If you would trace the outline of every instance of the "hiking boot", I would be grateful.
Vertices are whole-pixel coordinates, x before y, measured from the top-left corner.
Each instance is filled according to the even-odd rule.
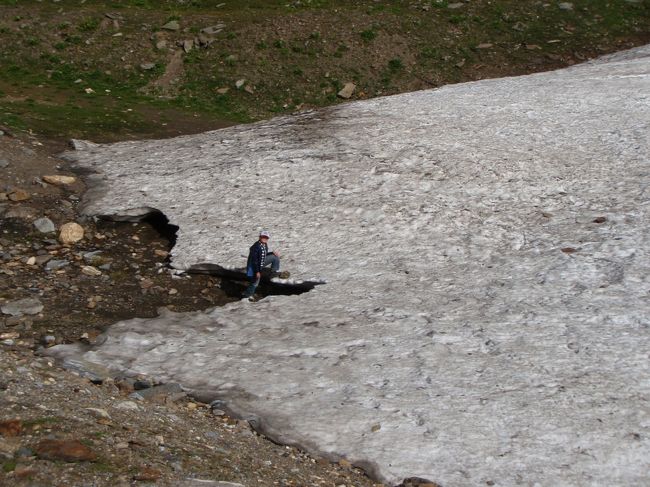
[[[287,279],[290,277],[290,273],[287,271],[276,271],[278,272],[273,272],[272,277],[276,277],[282,279]]]

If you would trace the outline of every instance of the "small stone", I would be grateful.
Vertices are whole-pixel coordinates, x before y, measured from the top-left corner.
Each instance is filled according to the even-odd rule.
[[[178,290],[174,288],[173,288],[169,290],[169,295],[173,295],[178,294]]]
[[[125,393],[129,393],[133,392],[134,388],[134,384],[135,380],[132,378],[121,377],[115,379],[115,384],[119,390]]]
[[[115,410],[116,409],[127,411],[130,411],[139,410],[139,406],[134,402],[130,401],[123,401],[114,406]]]
[[[451,3],[447,5],[447,8],[452,9],[456,9],[461,8],[465,5],[464,4],[463,2],[454,2],[456,3]]]
[[[47,460],[56,461],[74,462],[93,461],[97,460],[97,454],[84,444],[77,440],[59,440],[45,439],[38,444],[35,449],[36,454],[39,458]]]
[[[43,305],[37,298],[26,298],[19,300],[10,302],[0,306],[1,313],[13,316],[31,315],[35,315],[39,313],[43,310]]]
[[[150,400],[163,401],[166,396],[178,395],[177,400],[185,396],[185,393],[180,385],[176,383],[169,383],[145,389],[139,390],[130,394],[130,398],[138,400]]]
[[[91,266],[82,266],[81,271],[84,275],[91,276],[93,277],[102,275],[101,271],[95,267]]]
[[[159,40],[156,44],[156,49],[161,50],[166,49],[167,47],[167,41],[165,40]]]
[[[76,178],[71,176],[57,175],[47,175],[42,178],[45,182],[53,185],[60,186],[64,186],[73,184],[76,182]]]
[[[477,46],[477,49],[488,49],[493,47],[493,44],[491,43],[482,43]]]
[[[352,97],[353,94],[356,89],[356,85],[353,83],[349,82],[344,85],[344,86],[337,94],[337,96],[344,99],[348,99]]]
[[[11,192],[8,194],[8,198],[12,201],[16,202],[23,201],[30,199],[30,195],[27,191],[20,189],[18,189]]]
[[[240,79],[236,81],[235,86],[238,89],[240,89],[245,85],[246,81],[245,79]]]
[[[159,249],[155,249],[157,250],[154,250],[154,254],[159,257],[167,258],[169,256],[169,252],[164,250]]]
[[[28,466],[17,465],[13,472],[14,477],[20,480],[27,479],[36,474],[37,472],[35,468]]]
[[[32,256],[33,257],[28,258],[25,265],[32,266],[36,264],[36,257]]]
[[[56,338],[52,335],[47,335],[43,337],[42,337],[41,341],[44,346],[47,347],[53,346],[56,342]]]
[[[154,285],[154,281],[146,278],[139,282],[141,289],[145,290],[150,288]]]
[[[136,380],[133,384],[133,389],[138,390],[142,390],[150,388],[154,386],[150,380]]]
[[[593,223],[601,224],[606,222],[607,220],[607,218],[605,217],[596,217],[596,218],[592,220],[592,224]]]
[[[14,454],[15,459],[16,458],[27,458],[35,456],[33,450],[27,447],[20,447]]]
[[[4,159],[0,159],[0,168],[4,169],[4,168],[8,167],[9,163],[8,161]]]
[[[562,2],[558,4],[558,8],[561,10],[573,10],[574,6],[573,3],[567,2]]]
[[[52,259],[52,256],[48,254],[43,254],[45,255],[40,255],[36,256],[36,265],[42,265],[46,263]]]
[[[227,94],[230,90],[230,88],[226,87],[221,87],[223,88],[219,88],[215,91],[219,94]]]
[[[156,64],[154,63],[143,63],[139,65],[141,69],[146,71],[154,69],[156,66]]]
[[[148,467],[142,469],[132,477],[136,481],[140,481],[153,482],[158,480],[162,476],[161,472],[155,469]]]
[[[7,318],[6,317],[5,322],[6,326],[10,327],[19,325],[25,321],[26,321],[23,316],[12,316]]]
[[[5,218],[13,218],[27,220],[32,220],[37,214],[37,210],[31,207],[27,206],[17,206],[19,207],[10,208],[4,215]]]
[[[177,31],[180,29],[180,25],[178,21],[174,20],[163,25],[161,28],[165,30],[173,31]]]
[[[211,35],[215,35],[219,33],[225,28],[225,24],[215,24],[217,25],[207,27],[200,30],[202,31],[199,31],[203,34]]]
[[[11,420],[0,421],[0,435],[7,437],[12,437],[19,436],[22,432],[22,424],[21,420],[17,419]]]
[[[66,260],[49,260],[46,265],[45,268],[47,271],[51,271],[58,270],[70,264],[70,262]]]
[[[185,53],[189,53],[192,49],[194,46],[194,41],[192,40],[184,40],[182,46],[183,49]]]
[[[63,244],[68,244],[75,243],[83,239],[84,235],[84,229],[78,224],[74,222],[70,222],[63,225],[60,230],[59,239]]]
[[[34,221],[33,224],[39,232],[44,233],[51,233],[56,231],[56,228],[54,224],[50,219],[46,217],[42,217]]]
[[[77,375],[86,378],[91,382],[95,384],[101,384],[112,376],[108,369],[100,365],[80,359],[64,359],[63,364],[62,363],[64,369],[72,371]]]
[[[208,47],[214,42],[214,39],[213,39],[207,35],[202,33],[200,33],[195,40],[195,43],[201,46]]]
[[[254,90],[250,85],[246,85],[248,86],[245,86],[244,91],[250,94],[254,94]]]
[[[340,466],[346,469],[351,469],[352,467],[352,463],[345,459],[342,459],[338,462]]]
[[[95,251],[87,252],[83,254],[83,258],[85,262],[91,264],[95,262],[99,259],[102,259],[99,257],[102,253],[101,249]]]
[[[85,408],[85,410],[89,412],[92,416],[98,419],[112,420],[109,414],[105,409],[95,408]]]

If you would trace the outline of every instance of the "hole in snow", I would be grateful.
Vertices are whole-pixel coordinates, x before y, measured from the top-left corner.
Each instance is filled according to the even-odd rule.
[[[172,249],[176,243],[178,227],[177,225],[173,225],[169,223],[169,219],[161,212],[157,210],[154,210],[142,218],[141,222],[148,224],[159,233],[159,235],[169,242],[168,250]]]
[[[137,222],[147,224],[153,228],[161,237],[168,241],[168,250],[172,249],[176,243],[179,227],[170,223],[166,215],[157,209],[151,208],[138,208],[121,215],[104,216],[103,218],[115,221]],[[246,277],[244,268],[238,269],[226,269],[216,264],[207,263],[194,266],[187,272],[191,274],[208,274],[223,278],[221,287],[229,297],[240,297],[249,283]],[[261,298],[271,295],[295,295],[310,291],[317,285],[323,283],[312,281],[302,281],[271,279],[270,269],[264,269],[261,282],[256,291],[256,295]]]

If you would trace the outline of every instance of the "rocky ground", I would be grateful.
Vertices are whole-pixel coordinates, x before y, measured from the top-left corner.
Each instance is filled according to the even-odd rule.
[[[171,241],[157,230],[167,228],[158,222],[133,224],[90,220],[76,211],[85,185],[56,155],[65,146],[0,129],[1,200],[0,241],[0,402],[0,485],[129,485],[149,482],[158,485],[283,485],[371,486],[373,482],[345,461],[335,465],[292,448],[276,445],[254,432],[247,422],[225,416],[223,412],[192,400],[175,384],[162,385],[116,377],[94,382],[60,367],[38,351],[55,344],[80,341],[92,343],[106,326],[122,318],[153,316],[161,305],[176,310],[201,309],[238,299],[244,284],[202,275],[175,275],[165,264]]]

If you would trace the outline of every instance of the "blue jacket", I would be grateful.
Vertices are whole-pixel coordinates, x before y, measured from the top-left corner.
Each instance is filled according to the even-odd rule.
[[[247,264],[247,271],[246,273],[248,277],[254,277],[257,272],[261,272],[265,262],[266,256],[268,253],[268,248],[267,244],[263,243],[259,240],[250,247],[248,259]]]

